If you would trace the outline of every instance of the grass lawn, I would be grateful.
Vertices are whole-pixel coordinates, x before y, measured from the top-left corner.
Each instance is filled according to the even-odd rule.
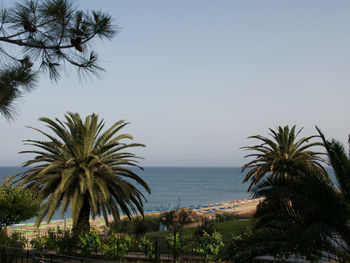
[[[215,224],[216,227],[218,232],[223,236],[223,239],[228,239],[232,237],[232,235],[237,235],[243,232],[246,228],[254,223],[254,219],[239,219],[237,220],[229,221]],[[147,234],[147,236],[152,237],[165,238],[171,235],[168,231],[161,231],[159,232],[152,232]],[[183,230],[183,234],[191,234],[196,230],[196,226],[191,228],[187,228]]]

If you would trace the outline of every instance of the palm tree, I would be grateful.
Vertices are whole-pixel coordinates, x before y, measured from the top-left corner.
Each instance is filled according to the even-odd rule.
[[[336,179],[335,185],[330,181],[323,180],[316,170],[309,170],[305,169],[296,176],[271,178],[259,183],[252,189],[255,197],[265,197],[264,201],[258,206],[256,216],[258,220],[252,233],[245,238],[240,245],[240,259],[245,262],[256,256],[266,255],[281,256],[287,257],[292,254],[300,255],[309,259],[315,259],[325,253],[336,262],[350,262],[350,228],[349,224],[350,214],[350,160],[342,145],[337,140],[326,140],[321,131],[317,129],[326,149],[330,164],[334,171]]]
[[[251,181],[248,191],[250,190],[253,185],[258,183],[265,175],[269,174],[267,178],[280,177],[288,177],[292,174],[297,174],[299,169],[307,168],[311,170],[314,170],[323,177],[326,178],[326,171],[320,163],[324,161],[320,156],[322,153],[312,151],[308,149],[315,146],[322,146],[322,143],[318,142],[309,143],[310,140],[318,136],[315,135],[298,139],[297,138],[302,129],[297,132],[295,124],[290,130],[288,126],[283,127],[279,126],[277,131],[270,129],[272,139],[259,135],[247,137],[261,141],[261,144],[252,146],[242,147],[242,148],[250,151],[254,151],[254,153],[246,155],[245,158],[250,157],[254,157],[254,159],[243,166],[242,171],[248,170],[243,182]]]
[[[132,183],[135,182],[150,194],[150,189],[146,182],[126,166],[142,168],[137,164],[138,157],[131,153],[125,152],[125,149],[133,147],[144,147],[144,144],[120,142],[126,139],[134,139],[130,134],[120,134],[120,130],[128,124],[123,121],[119,121],[102,133],[105,124],[103,119],[99,122],[98,115],[92,114],[83,121],[77,113],[66,113],[64,123],[58,119],[39,118],[57,137],[36,128],[32,128],[46,137],[48,141],[32,140],[25,140],[26,144],[34,147],[37,149],[20,152],[34,154],[35,158],[24,163],[24,167],[30,167],[28,170],[17,176],[17,183],[26,188],[34,188],[38,190],[44,201],[36,222],[38,225],[45,218],[49,222],[58,208],[63,215],[71,205],[74,231],[88,231],[90,227],[89,221],[90,213],[94,217],[102,215],[108,225],[108,214],[112,214],[114,220],[118,220],[120,216],[120,211],[130,218],[134,212],[143,214],[143,206],[144,194]]]

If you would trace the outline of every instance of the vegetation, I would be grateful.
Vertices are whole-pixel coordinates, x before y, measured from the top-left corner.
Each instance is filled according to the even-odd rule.
[[[48,232],[47,235],[38,235],[30,241],[32,249],[40,251],[54,251],[60,254],[67,255],[77,255],[87,257],[89,257],[94,254],[103,253],[106,259],[118,259],[124,256],[130,249],[132,247],[133,241],[130,236],[120,236],[116,234],[111,234],[107,239],[102,239],[100,235],[96,230],[92,229],[89,233],[82,233],[78,235],[76,233],[68,231]]]
[[[160,220],[172,234],[173,236],[173,259],[174,263],[176,262],[176,259],[178,255],[177,252],[177,246],[176,242],[177,240],[176,238],[178,233],[182,230],[185,225],[192,222],[191,216],[190,216],[193,212],[185,209],[172,209],[174,210],[166,211],[162,212],[160,216]]]
[[[236,236],[241,234],[249,227],[255,223],[255,219],[237,219],[239,220],[230,221],[219,223],[215,223],[214,227],[216,232],[218,232],[222,235],[223,239],[227,240],[232,238],[232,236]],[[148,237],[153,238],[167,238],[170,234],[172,237],[172,234],[167,231],[160,231],[156,232],[152,232],[145,235]],[[197,236],[195,233],[200,229],[202,229],[201,225],[197,227],[193,227],[185,228],[181,231],[183,235],[192,235]]]
[[[301,138],[297,140],[297,138],[302,129],[296,132],[296,126],[293,126],[290,130],[289,126],[283,127],[279,126],[277,131],[270,129],[272,140],[264,136],[258,135],[247,137],[258,140],[262,143],[253,146],[243,147],[246,150],[255,152],[244,157],[254,157],[254,159],[243,166],[242,171],[248,170],[243,182],[251,181],[248,191],[256,184],[268,174],[268,178],[275,178],[273,177],[285,178],[296,175],[305,169],[313,170],[323,178],[328,178],[325,170],[321,164],[324,160],[320,157],[321,153],[310,150],[311,147],[320,146],[324,145],[320,142],[309,143],[310,140],[317,137],[316,135]]]
[[[63,231],[59,229],[56,231],[50,231],[45,235],[40,234],[30,241],[31,248],[37,251],[46,252],[54,252],[64,255],[83,256],[87,257],[100,258],[102,257],[107,260],[122,260],[129,252],[136,251],[132,249],[137,248],[144,252],[146,257],[153,261],[158,261],[160,254],[166,254],[173,253],[175,248],[177,257],[183,255],[183,259],[187,256],[198,256],[202,255],[204,259],[226,259],[228,254],[224,252],[230,248],[224,247],[222,242],[223,238],[219,232],[215,231],[211,233],[204,232],[199,236],[195,237],[198,227],[185,228],[182,233],[176,235],[176,242],[174,242],[172,233],[165,231],[162,232],[163,235],[146,235],[140,239],[124,234],[111,233],[107,236],[101,236],[94,229],[88,233],[82,233],[78,234],[70,231]],[[228,221],[218,224],[214,227],[222,230],[226,235],[226,239],[239,235],[247,226],[252,224],[253,220],[240,220]],[[28,242],[24,239],[23,246]]]
[[[209,234],[205,232],[201,238],[200,236],[199,243],[199,248],[198,250],[205,258],[210,260],[214,260],[218,258],[219,254],[224,246],[224,244],[222,241],[222,237],[220,233],[216,232]]]
[[[132,247],[133,243],[133,239],[129,236],[122,236],[112,233],[109,237],[105,242],[103,246],[103,254],[106,258],[110,260],[114,260],[119,259],[125,256],[125,255]]]
[[[47,72],[51,80],[58,81],[62,70],[69,64],[80,73],[89,73],[98,74],[102,69],[98,64],[98,55],[90,48],[94,39],[112,39],[118,30],[111,22],[111,18],[108,14],[98,11],[84,12],[76,8],[76,2],[69,0],[51,0],[37,1],[27,0],[16,4],[12,9],[1,8],[0,13],[0,41],[1,45],[0,52],[1,59],[0,68],[0,114],[11,120],[15,115],[13,102],[24,94],[32,90],[36,85],[39,72]]]
[[[143,237],[140,241],[139,246],[140,250],[145,254],[148,259],[153,261],[156,262],[160,255],[160,251],[157,248],[157,244],[153,241],[149,240],[147,237]]]
[[[89,232],[90,226],[89,220],[90,214],[94,217],[102,214],[108,226],[108,213],[112,214],[116,222],[119,218],[120,210],[129,217],[136,212],[143,214],[143,194],[131,181],[135,182],[148,192],[150,192],[149,186],[127,166],[142,168],[136,164],[138,157],[131,153],[125,152],[125,149],[135,147],[144,147],[144,144],[121,142],[128,139],[132,141],[133,137],[129,134],[119,134],[120,130],[128,124],[123,121],[118,121],[102,133],[105,124],[103,120],[99,121],[97,114],[88,115],[84,122],[77,113],[67,113],[63,122],[58,119],[39,118],[57,137],[38,129],[32,128],[46,137],[48,141],[32,140],[26,140],[26,144],[38,149],[20,152],[34,154],[35,158],[24,163],[29,169],[16,177],[18,184],[26,189],[36,189],[45,201],[35,223],[39,224],[45,216],[47,221],[51,220],[56,210],[60,210],[63,215],[71,204],[74,232]]]
[[[102,246],[101,239],[99,233],[95,230],[94,229],[87,233],[83,233],[78,236],[79,238],[79,246],[81,250],[81,252],[84,257],[88,257],[92,255],[90,254],[96,254],[101,250]]]
[[[27,220],[37,215],[39,211],[41,202],[37,192],[36,192],[31,189],[23,189],[16,187],[14,187],[12,183],[3,183],[0,187],[0,231],[4,229],[8,226],[14,224]]]
[[[181,254],[185,252],[191,241],[191,236],[187,235],[179,235],[177,232],[175,240],[173,236],[171,238],[167,240],[167,245],[170,251],[175,251],[175,253],[177,257],[181,255]]]
[[[6,246],[18,248],[24,248],[27,242],[27,239],[23,237],[20,233],[13,233],[12,235],[8,235],[6,230],[5,229],[1,229],[0,232],[0,246]]]
[[[56,231],[50,231],[45,235],[39,235],[33,238],[30,242],[32,249],[39,251],[54,251],[60,254],[67,255],[74,255],[76,251],[79,247],[79,236],[69,231],[63,231],[59,229]]]
[[[277,258],[288,258],[292,253],[313,261],[317,260],[325,253],[337,262],[350,262],[350,229],[348,224],[350,217],[350,176],[350,160],[342,145],[334,140],[326,140],[323,134],[319,131],[321,137],[329,159],[329,163],[333,169],[336,176],[336,184],[322,179],[321,170],[304,168],[299,170],[296,176],[269,178],[258,184],[253,190],[255,197],[265,196],[265,199],[258,208],[256,215],[258,219],[251,233],[247,233],[238,243],[237,256],[238,260],[246,262],[257,256],[264,255],[271,255]]]
[[[193,235],[199,240],[204,234],[208,234],[210,235],[217,231],[217,227],[214,221],[206,219],[204,219],[194,232]]]
[[[121,220],[112,222],[110,225],[109,230],[112,233],[126,233],[131,235],[135,235],[137,238],[144,235],[149,232],[152,232],[160,230],[159,229],[160,224],[160,220],[159,216],[147,215],[143,217],[139,216],[135,217],[130,220],[129,218],[125,218]]]

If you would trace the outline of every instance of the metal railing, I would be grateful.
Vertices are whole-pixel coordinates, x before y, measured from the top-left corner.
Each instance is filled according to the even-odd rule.
[[[112,262],[110,261],[94,259],[90,259],[79,257],[72,256],[60,255],[53,253],[48,253],[39,251],[29,250],[22,249],[4,246],[0,246],[0,262],[3,263],[64,263],[87,263]]]

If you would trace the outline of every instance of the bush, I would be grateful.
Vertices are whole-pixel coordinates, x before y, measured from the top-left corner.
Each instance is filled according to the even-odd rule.
[[[214,222],[210,220],[204,219],[201,224],[201,225],[198,226],[193,235],[194,235],[195,238],[199,240],[202,236],[206,233],[210,235],[212,235],[217,230]]]
[[[208,233],[204,233],[204,234],[199,240],[199,247],[198,252],[202,254],[206,259],[212,260],[216,259],[224,246],[223,242],[222,241],[222,237],[220,233],[216,232],[212,233],[214,234],[209,235]]]
[[[189,236],[183,235],[179,236],[179,234],[176,234],[176,250],[175,248],[176,257],[182,254],[187,248],[191,240]],[[168,240],[167,245],[168,243],[168,248],[172,251],[174,251],[174,238],[173,236]]]
[[[31,245],[34,250],[45,251],[54,251],[60,254],[69,255],[73,255],[76,251],[78,249],[78,245],[79,241],[78,236],[69,231],[64,231],[58,230],[57,232],[49,231],[46,235],[42,236],[37,236],[30,241]]]
[[[142,236],[148,232],[150,232],[159,231],[160,219],[158,216],[145,216],[144,218],[140,217],[138,217],[132,220],[131,222],[132,224],[131,229],[131,233],[128,234],[133,234],[137,236],[137,237]]]
[[[79,237],[75,234],[73,232],[66,230],[68,231],[58,232],[58,234],[56,240],[57,248],[57,252],[61,254],[68,255],[74,255],[78,248],[79,244]]]
[[[32,250],[43,251],[45,250],[45,246],[46,236],[37,236],[33,238],[32,239],[30,242]]]
[[[79,247],[81,250],[82,255],[87,257],[91,256],[92,253],[97,253],[101,248],[102,247],[101,240],[99,233],[94,229],[93,229],[88,233],[79,235]]]
[[[236,220],[240,218],[240,217],[234,214],[224,213],[222,214],[216,214],[215,216],[216,222],[223,222]]]
[[[47,235],[44,236],[44,248],[45,250],[54,251],[58,252],[57,241],[57,236],[56,232],[52,231],[48,231]]]
[[[40,199],[37,192],[27,189],[22,189],[13,185],[11,181],[8,183],[4,183],[0,185],[0,229],[5,229],[7,226],[21,222],[31,218],[37,215],[40,209],[41,200]]]
[[[25,237],[23,237],[21,233],[13,232],[11,236],[8,235],[6,230],[0,230],[0,245],[9,246],[9,247],[24,248],[26,245],[28,241]]]
[[[102,248],[103,253],[106,258],[107,259],[112,260],[119,259],[125,256],[126,253],[132,248],[133,242],[132,238],[129,236],[121,236],[114,233],[108,238],[108,239],[105,243]]]
[[[125,218],[121,220],[113,222],[110,227],[110,233],[125,233],[130,235],[143,236],[145,233],[150,232],[158,231],[159,230],[159,226],[160,220],[158,216],[153,216],[147,215],[142,218],[143,217],[137,217],[131,220],[127,218]]]
[[[139,245],[139,247],[142,252],[144,253],[147,258],[153,261],[157,261],[157,258],[158,260],[160,254],[156,244],[150,240],[145,237],[144,237],[140,240]]]

